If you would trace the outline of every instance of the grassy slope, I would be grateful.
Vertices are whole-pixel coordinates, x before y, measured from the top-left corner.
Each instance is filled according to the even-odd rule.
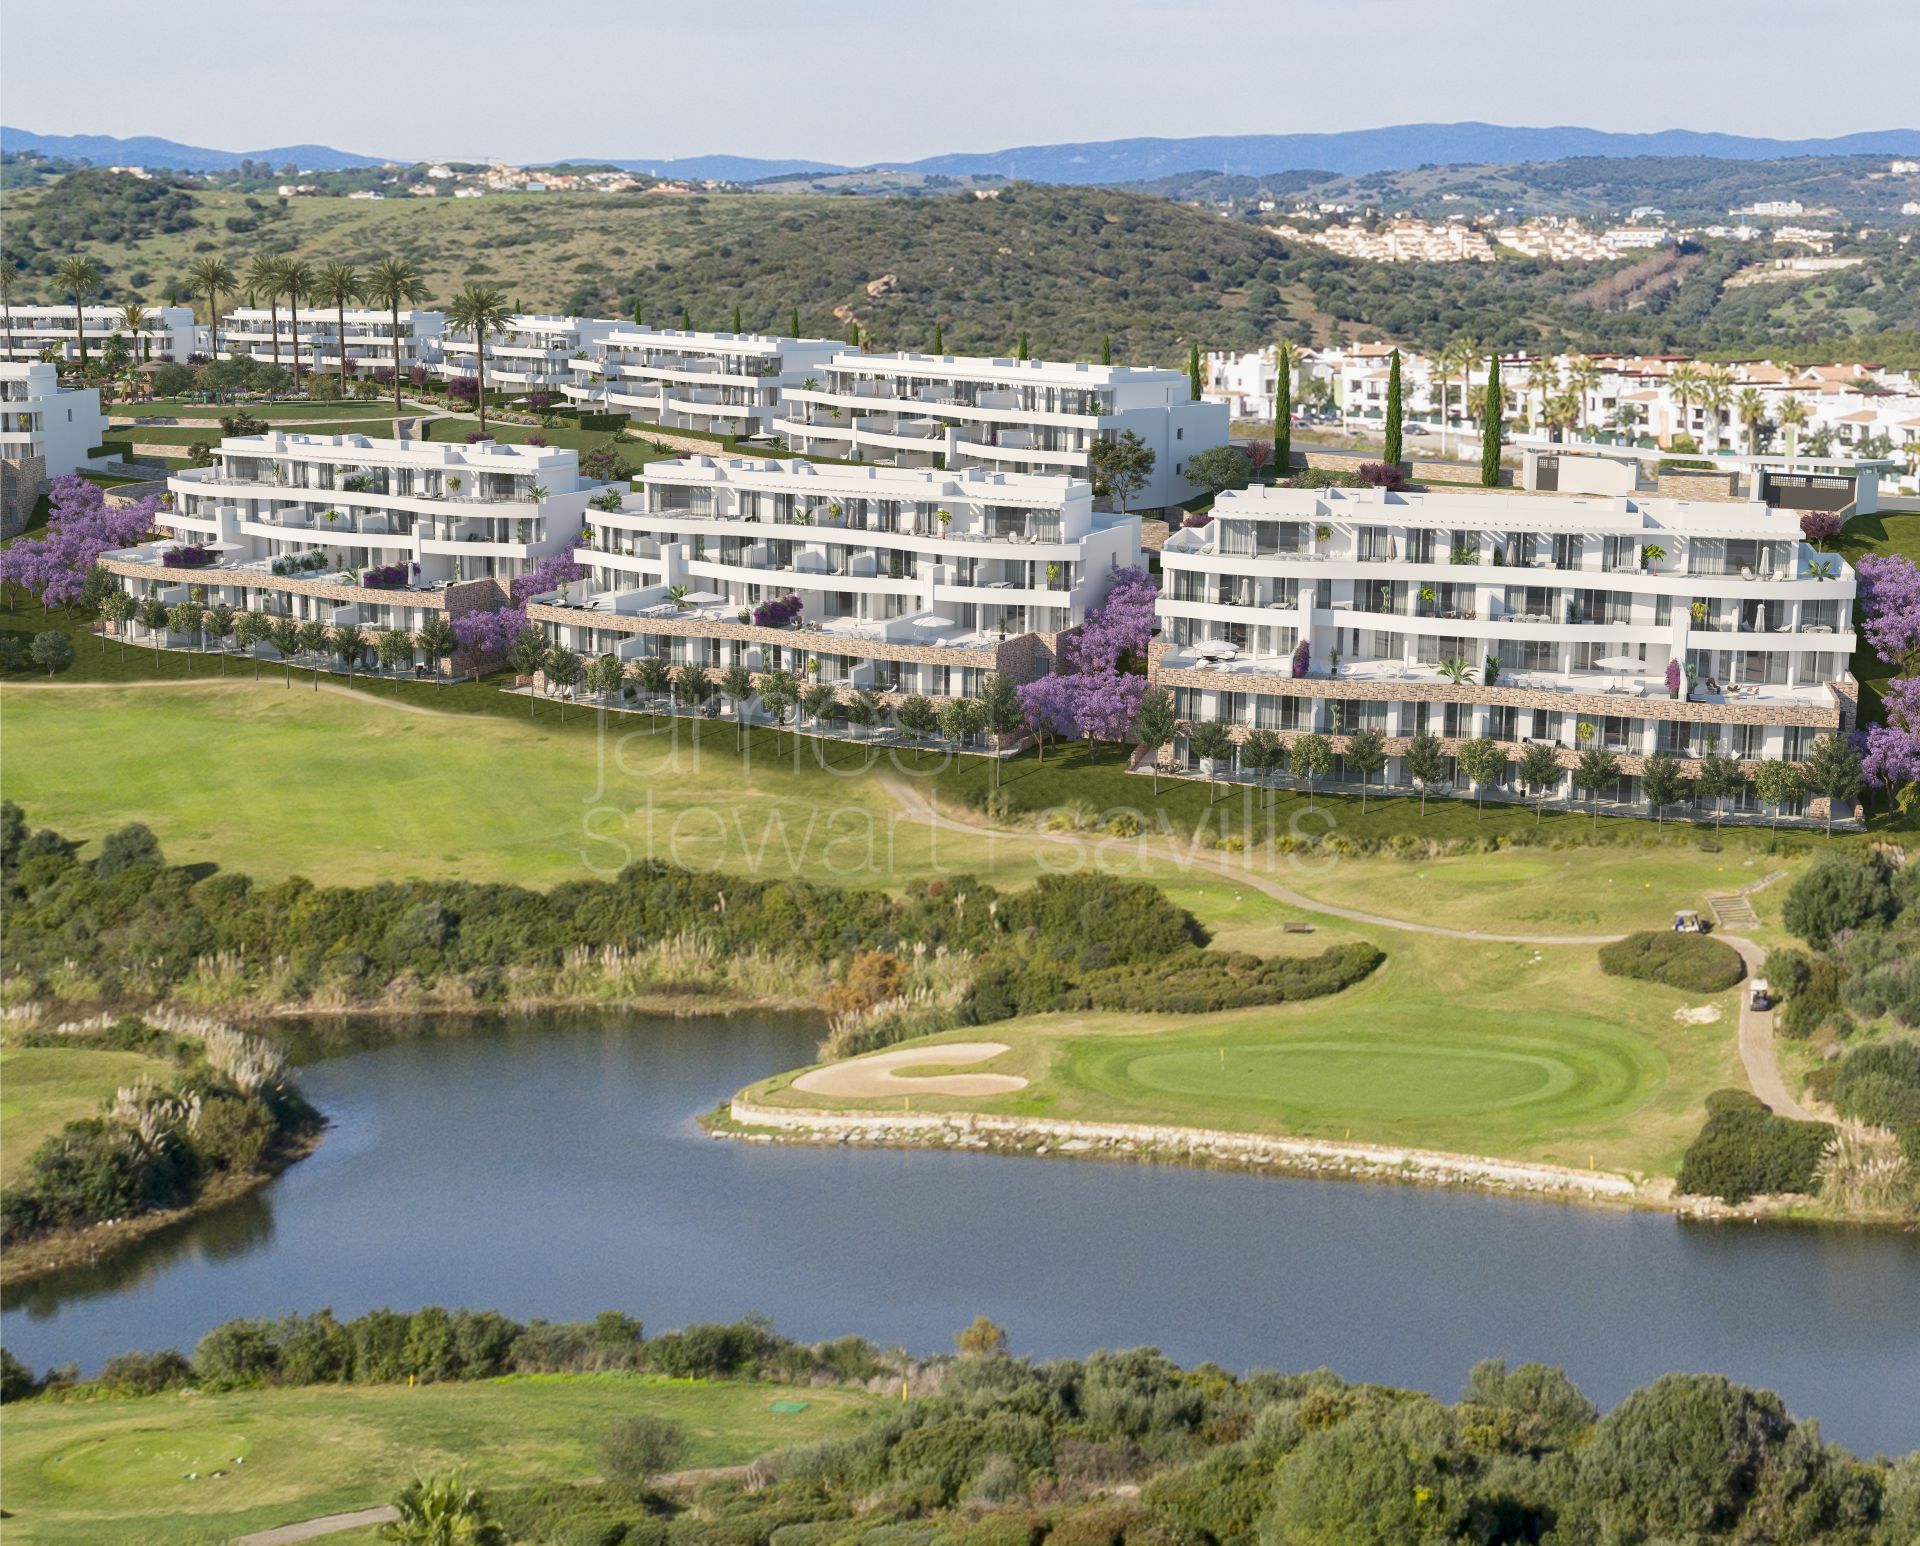
[[[1013,1050],[980,1069],[1023,1074],[1035,1081],[1025,1090],[985,1100],[914,1096],[914,1109],[973,1109],[1052,1117],[1151,1122],[1398,1144],[1651,1174],[1669,1174],[1698,1127],[1704,1095],[1741,1079],[1733,1043],[1735,996],[1721,994],[1722,1020],[1710,1026],[1684,1026],[1673,1011],[1707,1000],[1600,974],[1591,948],[1474,944],[1369,928],[1334,928],[1311,935],[1314,949],[1357,935],[1380,943],[1390,957],[1374,978],[1332,999],[1204,1016],[1054,1015],[1004,1022],[954,1035],[1007,1041]],[[1286,910],[1262,898],[1244,898],[1217,935],[1222,945],[1256,949]],[[884,1110],[893,1100],[835,1100],[788,1092],[789,1074],[755,1089],[778,1104]]]
[[[420,1387],[329,1387],[75,1403],[39,1401],[6,1408],[4,1464],[8,1541],[47,1543],[199,1542],[383,1501],[415,1472],[459,1466],[480,1486],[566,1481],[595,1474],[595,1444],[615,1419],[647,1412],[671,1418],[688,1431],[690,1467],[742,1463],[772,1449],[848,1432],[880,1403],[859,1393],[743,1383],[673,1383],[650,1377],[605,1375],[531,1378]],[[768,1404],[787,1397],[809,1403],[801,1414],[773,1414]]]
[[[58,1132],[67,1122],[96,1114],[102,1101],[111,1098],[115,1090],[146,1075],[160,1080],[173,1071],[166,1061],[131,1052],[88,1050],[72,1048],[13,1048],[0,1050],[0,1183],[10,1183],[28,1154],[45,1138]]]

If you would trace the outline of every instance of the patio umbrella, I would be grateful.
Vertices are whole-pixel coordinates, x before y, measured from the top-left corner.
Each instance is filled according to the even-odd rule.
[[[692,605],[706,605],[724,602],[727,598],[720,594],[709,591],[697,591],[687,594],[683,599],[686,603]]]
[[[1593,662],[1593,666],[1599,670],[1627,673],[1647,670],[1645,662],[1634,656],[1621,654],[1598,657]]]
[[[956,620],[936,615],[928,615],[913,619],[913,626],[918,629],[929,631],[939,631],[958,627]]]

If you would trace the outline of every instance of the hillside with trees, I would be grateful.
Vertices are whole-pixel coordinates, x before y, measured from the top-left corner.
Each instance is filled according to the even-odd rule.
[[[215,254],[242,268],[259,251],[367,266],[390,253],[414,259],[441,303],[469,280],[500,287],[518,309],[643,317],[650,322],[728,328],[737,308],[746,328],[786,330],[795,312],[805,333],[863,338],[875,348],[926,348],[939,324],[948,351],[1010,354],[1024,332],[1036,357],[1098,358],[1107,339],[1118,363],[1178,363],[1190,348],[1243,350],[1283,337],[1320,343],[1380,336],[1429,350],[1462,333],[1499,348],[1803,354],[1872,358],[1891,367],[1920,356],[1920,252],[1887,239],[1862,247],[1863,266],[1797,283],[1725,288],[1730,277],[1772,254],[1717,245],[1654,282],[1608,285],[1634,263],[1561,265],[1516,259],[1493,265],[1378,265],[1339,258],[1314,245],[1159,197],[1102,189],[1013,185],[983,197],[819,197],[755,194],[493,195],[473,200],[296,198],[148,183],[107,173],[88,173],[9,194],[4,257],[16,273],[15,300],[59,298],[52,271],[73,251],[94,257],[103,274],[102,300],[188,298],[190,265]],[[77,176],[109,216],[97,222],[72,215]],[[94,180],[127,184],[108,201]]]

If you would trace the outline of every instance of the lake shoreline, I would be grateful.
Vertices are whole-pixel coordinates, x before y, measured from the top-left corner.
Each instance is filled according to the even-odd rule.
[[[1853,1215],[1810,1211],[1811,1198],[1796,1196],[1760,1196],[1736,1206],[1712,1198],[1677,1196],[1669,1179],[1638,1180],[1616,1173],[1401,1146],[1163,1125],[964,1113],[837,1111],[760,1105],[739,1096],[701,1118],[702,1129],[715,1138],[754,1143],[962,1150],[1018,1157],[1163,1164],[1310,1179],[1412,1185],[1619,1211],[1656,1212],[1691,1221],[1738,1223],[1772,1222],[1912,1230],[1914,1221],[1902,1215]]]
[[[318,1128],[288,1141],[267,1167],[242,1174],[218,1174],[192,1202],[180,1207],[156,1210],[109,1222],[59,1229],[9,1246],[0,1261],[0,1291],[22,1288],[62,1272],[99,1266],[153,1235],[210,1214],[245,1198],[315,1152],[325,1137],[325,1118]]]

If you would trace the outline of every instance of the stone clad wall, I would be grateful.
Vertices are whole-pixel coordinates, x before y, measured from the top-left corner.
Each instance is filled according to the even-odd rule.
[[[0,538],[11,538],[26,528],[39,498],[50,488],[44,457],[36,456],[0,458]]]

